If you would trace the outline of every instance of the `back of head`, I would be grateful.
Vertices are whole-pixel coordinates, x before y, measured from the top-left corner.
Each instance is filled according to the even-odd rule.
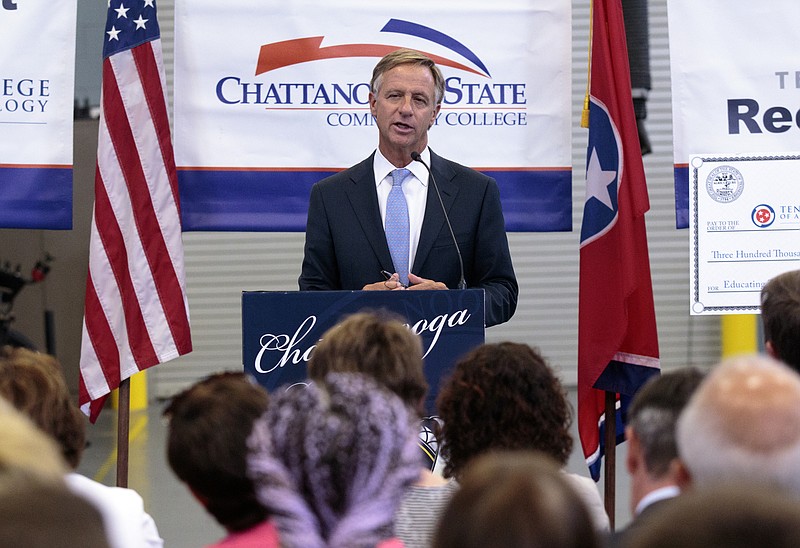
[[[642,449],[647,471],[654,478],[662,477],[668,472],[671,462],[678,457],[678,453],[675,432],[678,419],[682,411],[706,375],[697,368],[683,368],[664,373],[648,381],[637,393],[633,399],[627,414],[628,426],[634,431]]]
[[[589,513],[580,499],[567,482],[557,462],[538,452],[494,452],[483,455],[468,465],[460,481],[460,487],[449,503],[439,523],[434,548],[498,548],[515,547],[538,548],[590,548],[600,546]]]
[[[0,397],[0,477],[15,475],[23,475],[33,477],[41,481],[62,482],[66,467],[62,457],[54,440],[39,430],[31,421]]]
[[[73,469],[79,464],[85,445],[85,420],[79,409],[72,401],[59,363],[54,357],[22,348],[3,347],[0,353],[0,394],[26,415],[43,431],[53,437],[60,446],[65,460]]]
[[[0,547],[49,548],[61,546],[88,548],[108,548],[108,543],[101,516],[98,510],[83,498],[69,491],[66,485],[18,475],[7,476],[0,474]]]
[[[363,374],[329,374],[324,382],[274,395],[264,422],[258,421],[250,440],[251,450],[250,465],[260,500],[270,508],[283,543],[289,546],[371,547],[392,535],[394,513],[405,489],[418,477],[420,468],[416,440],[415,418],[403,402]]]
[[[715,368],[697,390],[679,419],[677,429],[678,450],[696,486],[706,487],[713,484],[739,482],[743,479],[786,489],[800,497],[800,474],[796,473],[800,465],[800,376],[784,365],[768,357],[752,355],[733,358],[723,362]]]
[[[323,334],[322,339],[315,349],[308,365],[308,375],[312,380],[320,381],[333,372],[363,373],[370,376],[396,394],[413,409],[420,411],[428,388],[423,369],[422,349],[419,337],[407,328],[400,317],[386,312],[361,312],[349,316]]]
[[[797,335],[800,331],[800,270],[794,270],[776,276],[768,281],[761,291],[761,315],[764,331],[764,339],[771,347],[776,357],[797,371],[800,371],[800,340]]]
[[[800,502],[783,494],[774,492],[757,485],[742,485],[711,488],[682,494],[632,532],[628,546],[632,548],[705,548],[714,547],[737,548],[793,548],[800,545]]]
[[[213,375],[195,384],[174,398],[164,412],[170,421],[167,442],[167,454],[170,465],[177,476],[188,486],[220,524],[232,531],[246,530],[267,518],[267,512],[256,498],[253,484],[247,474],[247,440],[252,430],[253,423],[266,412],[268,405],[268,393],[242,373],[222,373]]]
[[[447,460],[445,475],[457,477],[469,460],[491,449],[521,449],[541,451],[563,465],[568,460],[572,447],[572,439],[569,430],[571,415],[563,387],[539,352],[524,344],[506,342],[497,344],[485,344],[473,350],[460,360],[444,383],[437,400],[437,408],[442,421],[443,453]]]

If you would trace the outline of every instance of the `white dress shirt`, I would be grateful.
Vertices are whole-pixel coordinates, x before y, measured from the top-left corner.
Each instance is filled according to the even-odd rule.
[[[411,171],[413,176],[406,179],[402,187],[408,207],[409,219],[409,272],[414,273],[414,267],[413,263],[418,245],[425,212],[427,197],[428,173],[425,167],[419,162],[413,161],[408,165],[403,167]],[[373,167],[380,211],[382,222],[385,228],[386,208],[388,196],[392,186],[390,175],[392,171],[398,168],[389,162],[378,149],[374,156]],[[426,147],[420,155],[427,165],[430,165],[430,150]]]

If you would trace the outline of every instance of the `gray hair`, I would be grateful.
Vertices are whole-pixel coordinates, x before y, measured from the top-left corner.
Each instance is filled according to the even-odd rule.
[[[706,486],[714,484],[748,481],[780,487],[800,498],[800,375],[775,360],[764,356],[745,356],[725,361],[716,367],[697,391],[680,417],[677,426],[677,439],[679,453],[697,485]]]

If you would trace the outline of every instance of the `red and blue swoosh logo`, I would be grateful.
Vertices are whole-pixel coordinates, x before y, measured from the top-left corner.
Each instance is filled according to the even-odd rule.
[[[353,57],[372,57],[379,58],[399,48],[400,46],[381,44],[344,44],[325,47],[321,46],[324,36],[300,38],[266,44],[261,46],[255,74],[258,75],[284,67],[318,60]],[[490,73],[478,56],[462,43],[448,35],[434,29],[413,22],[396,19],[390,19],[380,31],[417,37],[445,47],[471,64],[470,66],[456,60],[422,51],[438,64],[461,70],[485,77],[490,77]]]

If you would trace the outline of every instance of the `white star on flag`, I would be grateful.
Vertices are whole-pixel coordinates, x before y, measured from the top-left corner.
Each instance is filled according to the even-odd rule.
[[[599,161],[596,148],[593,148],[588,167],[586,177],[587,190],[586,199],[595,198],[612,210],[614,209],[608,187],[615,179],[617,175],[617,171],[604,171]]]
[[[122,30],[117,30],[113,25],[111,29],[111,30],[106,33],[109,35],[109,41],[114,40],[119,40],[118,36],[121,31]]]
[[[151,7],[155,7],[153,3],[154,0],[144,0],[144,7],[150,6]]]
[[[118,19],[122,17],[128,18],[127,17],[127,12],[131,8],[125,8],[123,4],[120,4],[120,7],[113,10],[117,12],[117,17]]]
[[[145,23],[150,19],[143,19],[141,15],[141,13],[139,17],[139,18],[133,21],[136,25],[136,29],[145,29]]]

